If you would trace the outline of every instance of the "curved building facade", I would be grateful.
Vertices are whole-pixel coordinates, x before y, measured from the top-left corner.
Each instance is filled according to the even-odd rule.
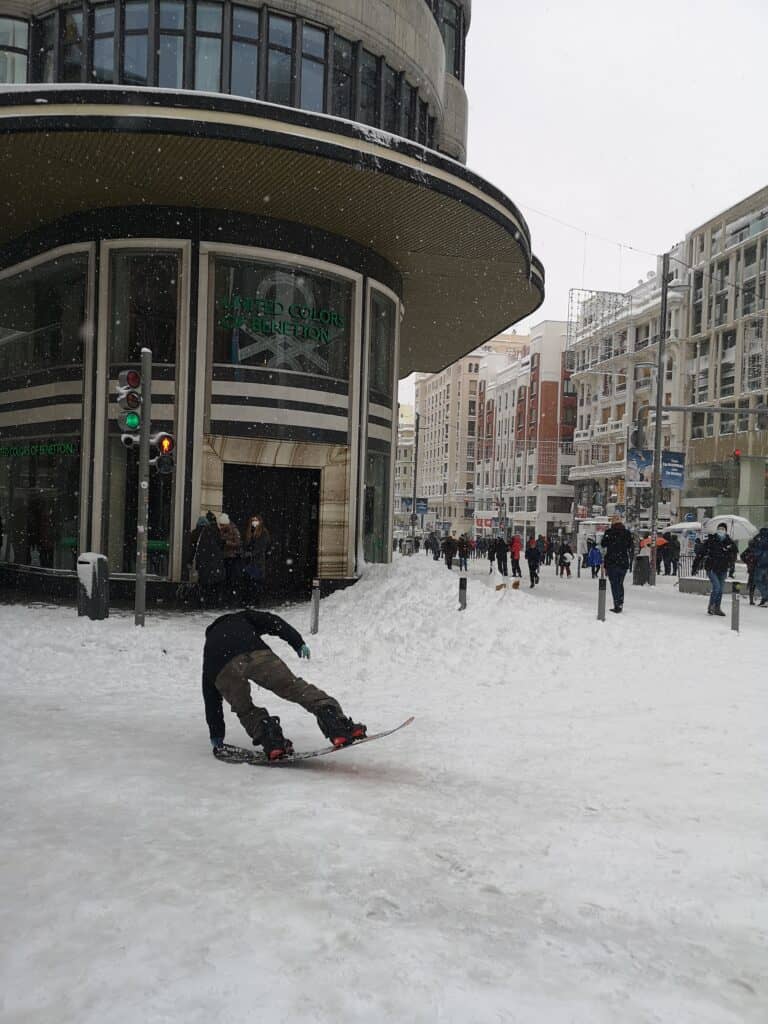
[[[121,443],[115,396],[118,373],[137,364],[142,346],[153,350],[152,424],[176,437],[176,472],[151,477],[148,569],[155,584],[175,584],[188,575],[190,529],[204,510],[225,511],[241,529],[254,514],[262,515],[273,539],[269,586],[274,592],[304,591],[312,578],[338,582],[354,579],[361,560],[386,561],[391,547],[391,491],[397,427],[397,379],[414,369],[436,371],[537,307],[543,299],[543,269],[532,253],[528,228],[512,201],[462,166],[466,141],[466,101],[462,81],[470,5],[439,0],[290,0],[264,5],[165,0],[57,6],[26,0],[0,0],[0,462],[0,564],[6,577],[30,576],[43,585],[73,579],[77,551],[105,552],[113,578],[131,580],[135,567],[137,458]]]

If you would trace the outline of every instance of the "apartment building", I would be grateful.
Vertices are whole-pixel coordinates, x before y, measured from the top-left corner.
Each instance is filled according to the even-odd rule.
[[[626,458],[630,432],[643,406],[651,406],[645,421],[649,429],[648,445],[655,429],[655,380],[657,369],[661,306],[661,259],[654,271],[627,293],[572,290],[568,326],[568,355],[577,394],[577,419],[574,437],[575,464],[569,474],[575,488],[575,517],[624,513],[635,523],[647,522],[651,490],[626,487]],[[684,243],[671,250],[667,319],[667,341],[662,385],[664,406],[679,404],[684,400],[687,361],[686,342],[687,275]],[[664,412],[663,419],[662,449],[681,452],[685,447],[685,414]],[[679,516],[680,491],[663,491],[660,516],[663,523]]]
[[[544,321],[531,329],[529,345],[513,362],[501,367],[492,359],[483,361],[478,391],[481,411],[476,478],[476,502],[475,525],[477,534],[509,533],[554,535],[561,529],[570,528],[574,490],[568,479],[574,462],[573,437],[576,421],[576,395],[565,357],[567,325],[564,321]]]
[[[425,530],[435,530],[441,533],[472,531],[474,526],[475,500],[475,467],[478,431],[478,386],[481,362],[490,357],[505,365],[525,351],[529,342],[528,335],[500,334],[437,374],[417,376],[415,386],[416,408],[419,418],[419,452],[417,472],[417,494],[428,501],[428,511],[424,523]]]
[[[768,186],[691,231],[686,237],[685,253],[690,269],[688,341],[684,366],[687,401],[710,408],[689,415],[687,473],[682,506],[698,515],[716,515],[720,512],[737,512],[759,525],[768,523],[768,415],[744,415],[744,410],[768,406],[768,329],[766,307],[766,277],[768,266]]]
[[[413,406],[405,404],[398,407],[398,432],[396,448],[393,495],[393,520],[395,537],[411,531],[411,516],[413,512],[415,437],[415,415]]]

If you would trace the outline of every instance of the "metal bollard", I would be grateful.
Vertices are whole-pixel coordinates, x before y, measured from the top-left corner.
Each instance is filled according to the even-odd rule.
[[[606,615],[607,591],[607,582],[605,578],[600,578],[598,582],[598,608],[597,617],[599,621],[605,621]]]
[[[460,577],[459,582],[459,610],[465,610],[467,605],[467,577]]]
[[[578,554],[576,555],[577,569],[577,578],[580,578],[581,574],[581,570],[582,556]]]
[[[732,585],[731,618],[731,630],[739,633],[740,602],[740,595],[739,584],[734,581]]]
[[[320,589],[320,581],[316,579],[313,580],[311,603],[311,618],[310,631],[313,635],[318,633],[319,625]]]

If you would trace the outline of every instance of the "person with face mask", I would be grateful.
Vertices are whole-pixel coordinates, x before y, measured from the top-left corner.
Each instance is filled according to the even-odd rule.
[[[245,603],[252,604],[256,603],[265,583],[267,558],[271,542],[270,532],[265,528],[263,518],[258,514],[252,516],[248,521],[244,532],[243,549],[243,574]]]
[[[731,566],[735,561],[738,555],[738,550],[735,543],[727,532],[727,525],[722,522],[718,524],[716,532],[708,536],[702,548],[703,566],[709,577],[712,587],[709,600],[708,614],[718,616],[726,616],[720,607],[722,599],[725,580]]]

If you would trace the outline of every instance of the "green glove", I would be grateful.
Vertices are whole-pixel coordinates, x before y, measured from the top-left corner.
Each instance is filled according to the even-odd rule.
[[[308,660],[310,659],[310,648],[304,643],[301,648],[299,653],[299,657]]]

